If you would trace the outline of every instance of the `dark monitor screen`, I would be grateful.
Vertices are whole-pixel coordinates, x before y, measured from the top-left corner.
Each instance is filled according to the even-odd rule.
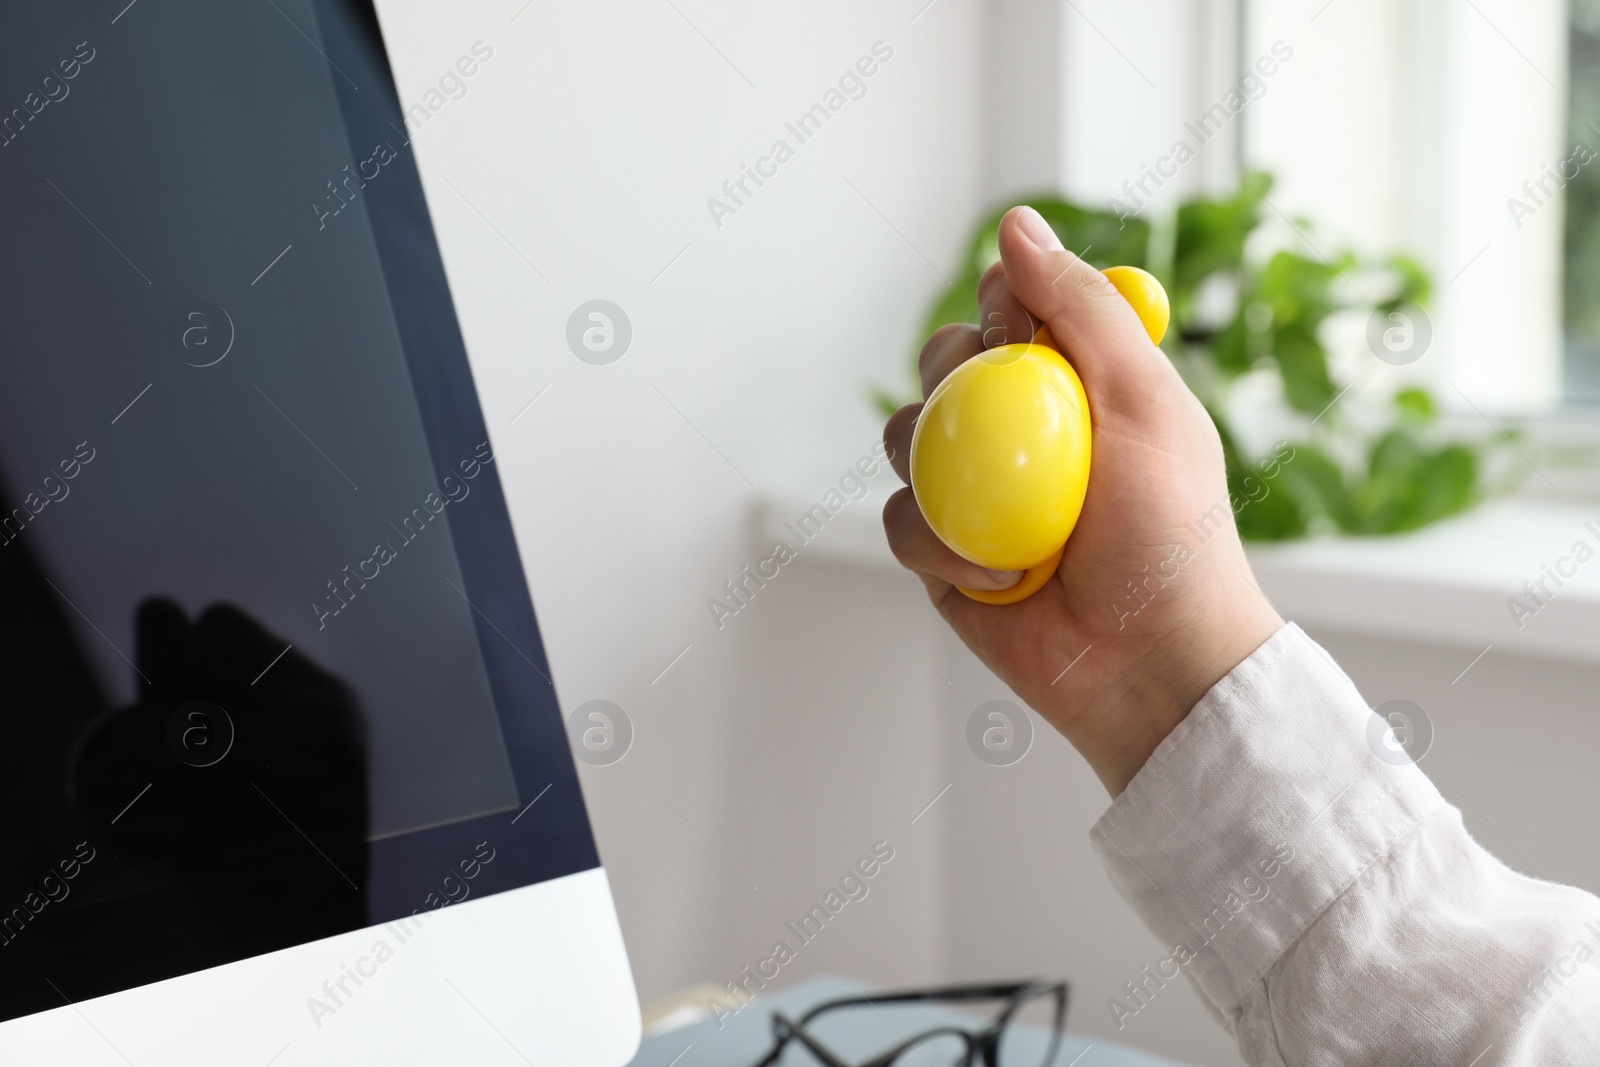
[[[598,865],[486,430],[479,408],[405,124],[369,0],[160,0],[117,8],[35,0],[8,9],[0,49],[0,576],[5,742],[0,748],[0,804],[9,815],[0,854],[0,1018],[11,1018]]]

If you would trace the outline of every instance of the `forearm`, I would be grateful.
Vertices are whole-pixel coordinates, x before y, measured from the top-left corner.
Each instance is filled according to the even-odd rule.
[[[1367,743],[1370,712],[1348,679],[1316,645],[1293,626],[1282,629],[1212,689],[1159,747],[1094,830],[1094,842],[1117,886],[1173,955],[1150,973],[1157,983],[1185,974],[1233,1031],[1252,1064],[1465,1064],[1585,1062],[1600,1053],[1600,901],[1580,891],[1524,878],[1505,868],[1466,835],[1457,813],[1415,766],[1381,762]],[[1111,999],[1106,1008],[1120,1023],[1144,1008],[1138,986]]]

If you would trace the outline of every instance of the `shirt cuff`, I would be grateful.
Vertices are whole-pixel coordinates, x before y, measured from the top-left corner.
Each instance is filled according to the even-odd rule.
[[[1169,952],[1151,971],[1166,981],[1185,971],[1217,1009],[1230,1018],[1247,991],[1359,875],[1446,804],[1428,778],[1409,762],[1397,765],[1379,758],[1385,732],[1348,677],[1298,626],[1287,624],[1213,687],[1159,747],[1091,831],[1091,840],[1114,884]]]

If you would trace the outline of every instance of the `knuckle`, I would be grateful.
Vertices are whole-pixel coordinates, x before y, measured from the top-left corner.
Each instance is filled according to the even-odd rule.
[[[990,287],[996,284],[1003,284],[1007,280],[1003,261],[997,261],[984,271],[978,283],[977,290],[980,297],[984,295]]]
[[[919,353],[918,362],[919,372],[925,372],[933,361],[951,345],[972,334],[976,333],[978,328],[970,324],[950,323],[938,328],[931,334]]]
[[[1068,271],[1075,291],[1089,298],[1098,299],[1120,296],[1119,292],[1104,274],[1079,258]]]
[[[1043,299],[1049,306],[1039,308],[1046,318],[1054,318],[1076,309],[1080,311],[1108,300],[1121,298],[1117,289],[1103,273],[1074,254],[1068,253],[1072,257],[1046,288]]]
[[[924,405],[922,401],[902,406],[890,415],[885,424],[883,437],[891,460],[897,458],[896,447],[901,436],[908,433],[914,428],[916,420]]]
[[[1065,263],[1051,283],[1051,290],[1071,290],[1080,289],[1091,281],[1085,275],[1092,269],[1080,258],[1070,252]]]
[[[891,495],[885,505],[882,517],[888,544],[897,562],[907,569],[920,572],[924,569],[915,558],[915,543],[906,509],[908,502],[914,509],[915,503],[910,488],[902,488]]]
[[[891,493],[886,502],[884,510],[884,516],[886,523],[893,522],[897,524],[904,520],[907,507],[916,509],[916,503],[913,490],[909,487],[903,487]]]
[[[885,457],[893,470],[903,478],[909,473],[909,464],[901,461],[902,448],[910,448],[910,441],[917,431],[917,411],[907,408],[902,408],[890,416],[890,420],[883,427],[883,445],[885,445]]]
[[[1019,305],[1007,310],[991,310],[984,315],[982,340],[986,349],[1006,344],[1026,342],[1032,335],[1036,325],[1032,316],[1026,309]]]

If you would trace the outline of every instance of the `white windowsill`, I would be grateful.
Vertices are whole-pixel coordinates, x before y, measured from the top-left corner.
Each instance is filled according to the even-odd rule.
[[[1469,514],[1409,535],[1379,538],[1327,538],[1277,545],[1253,545],[1248,552],[1260,584],[1286,619],[1369,635],[1463,646],[1475,653],[1491,645],[1504,652],[1600,664],[1600,534],[1585,528],[1591,520],[1600,532],[1600,504],[1517,497],[1492,503]],[[805,559],[857,566],[898,567],[884,540],[880,518],[882,499],[876,491],[869,499],[848,505],[799,553]],[[1580,539],[1596,554],[1559,588],[1546,580],[1556,595],[1519,629],[1506,602],[1565,556]],[[795,537],[782,527],[815,503],[800,496],[771,496],[755,502],[752,530],[763,549],[780,537],[793,546]]]

